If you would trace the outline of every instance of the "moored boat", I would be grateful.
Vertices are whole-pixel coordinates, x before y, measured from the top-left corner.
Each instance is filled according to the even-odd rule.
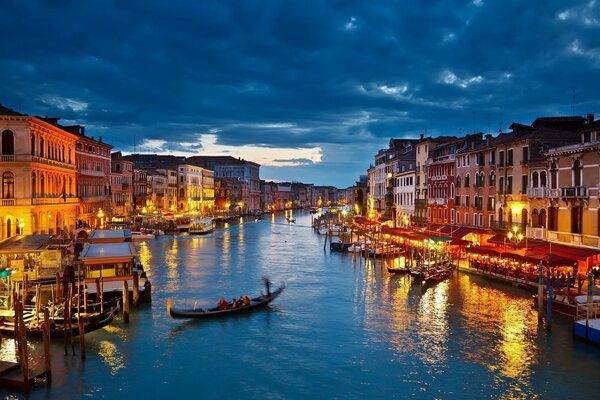
[[[259,308],[267,305],[281,294],[285,287],[283,283],[277,290],[270,292],[267,288],[267,293],[251,299],[248,305],[239,305],[231,303],[228,303],[226,308],[215,307],[206,309],[202,308],[180,309],[173,308],[171,299],[167,299],[167,313],[171,318],[178,319],[200,319],[223,316],[245,312]]]
[[[209,217],[203,218],[197,218],[192,221],[189,225],[189,229],[188,230],[189,234],[207,234],[212,232],[215,230],[216,226],[214,219]]]
[[[155,237],[156,236],[154,232],[142,230],[143,231],[131,231],[131,239],[134,240],[143,240],[154,239]]]
[[[63,318],[50,318],[50,337],[55,338],[63,338],[66,332],[70,335],[72,332],[72,336],[79,336],[80,332],[77,318],[73,317],[70,323],[66,324]],[[112,323],[116,309],[111,309],[104,313],[85,316],[82,316],[83,322],[84,333],[88,333],[102,328]],[[27,335],[33,337],[42,337],[44,330],[44,325],[43,320],[33,319],[25,323]],[[14,335],[15,324],[4,321],[0,321],[0,333]]]

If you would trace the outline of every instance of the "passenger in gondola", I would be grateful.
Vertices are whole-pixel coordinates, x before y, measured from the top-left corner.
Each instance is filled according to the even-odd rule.
[[[233,298],[231,303],[231,307],[233,308],[237,308],[238,304],[236,299],[234,298]]]
[[[250,299],[248,295],[244,295],[242,299],[242,304],[243,306],[247,306],[250,305]]]
[[[227,309],[228,305],[227,301],[223,298],[221,298],[218,303],[218,308],[219,310],[223,310]]]

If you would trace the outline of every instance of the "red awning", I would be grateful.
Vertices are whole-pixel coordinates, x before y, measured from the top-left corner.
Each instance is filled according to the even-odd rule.
[[[376,221],[373,221],[361,216],[358,216],[354,217],[354,222],[358,224],[365,225],[380,225],[380,223]]]
[[[467,240],[453,238],[451,241],[451,245],[466,246],[471,245],[472,243],[471,241]]]
[[[600,250],[578,247],[569,246],[555,243],[544,242],[542,245],[536,247],[534,251],[541,253],[561,256],[573,260],[587,262],[589,258],[600,254]]]
[[[473,232],[474,232],[478,231],[476,229],[463,227],[453,229],[450,233],[450,236],[454,239],[461,239],[465,236]]]
[[[400,228],[392,228],[385,226],[383,226],[381,232],[384,234],[386,234],[394,236],[400,236],[405,237],[413,231],[408,229]]]

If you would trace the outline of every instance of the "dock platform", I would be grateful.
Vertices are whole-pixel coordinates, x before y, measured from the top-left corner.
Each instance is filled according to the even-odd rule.
[[[29,370],[28,379],[24,380],[23,372],[19,363],[0,360],[0,386],[13,387],[19,388],[27,390],[34,384],[35,379],[46,378],[46,373],[42,371]]]

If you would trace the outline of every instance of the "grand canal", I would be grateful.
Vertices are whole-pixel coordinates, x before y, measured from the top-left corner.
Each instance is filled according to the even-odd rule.
[[[323,252],[323,238],[311,230],[311,213],[296,213],[297,224],[288,224],[282,215],[220,227],[209,236],[167,235],[137,245],[153,285],[153,303],[132,311],[129,325],[119,319],[110,326],[86,337],[88,357],[83,363],[77,354],[64,357],[62,342],[53,344],[53,382],[51,387],[39,386],[30,393],[30,399],[94,398],[125,399],[190,398],[259,399],[400,398],[432,399],[497,398],[501,399],[590,398],[600,393],[600,349],[572,339],[570,321],[557,315],[550,333],[540,326],[527,291],[462,273],[436,285],[428,285],[389,275],[379,260],[375,263],[347,254]],[[166,316],[165,301],[171,297],[176,305],[212,305],[222,296],[231,297],[262,290],[262,276],[269,276],[275,284],[286,281],[287,289],[269,308],[249,314],[208,321],[171,320]],[[42,344],[32,341],[30,353],[42,355]],[[23,394],[0,390],[5,398],[24,398]],[[7,340],[2,349],[3,359],[12,356]]]

